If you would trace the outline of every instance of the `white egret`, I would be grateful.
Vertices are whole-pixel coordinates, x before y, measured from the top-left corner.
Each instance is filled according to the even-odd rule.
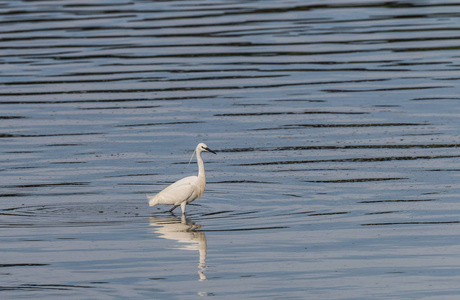
[[[149,206],[160,204],[174,205],[169,212],[171,212],[180,205],[182,210],[182,214],[185,214],[185,210],[186,204],[190,203],[201,196],[204,192],[206,181],[204,165],[201,155],[203,151],[217,154],[206,146],[204,143],[199,143],[195,149],[194,154],[196,153],[198,166],[198,176],[192,176],[186,177],[170,185],[157,194],[155,195],[147,195],[149,202]],[[192,157],[190,161],[194,158],[192,153]]]

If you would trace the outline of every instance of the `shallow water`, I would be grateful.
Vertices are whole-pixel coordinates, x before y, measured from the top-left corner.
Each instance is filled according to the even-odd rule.
[[[164,2],[134,1],[0,1],[0,209],[1,297],[6,299],[39,298],[74,299],[193,299],[203,295],[223,298],[310,299],[458,299],[460,274],[459,143],[460,112],[458,11],[460,2],[452,1],[287,1],[172,1]],[[196,164],[185,168],[195,145],[202,140],[219,155],[204,154],[208,185],[204,197],[187,207],[187,219],[166,213],[168,206],[149,208],[144,194],[156,192],[177,179],[196,172]]]

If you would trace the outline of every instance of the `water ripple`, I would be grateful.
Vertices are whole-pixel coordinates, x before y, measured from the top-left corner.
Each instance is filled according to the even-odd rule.
[[[0,164],[0,226],[5,229],[1,239],[3,291],[8,299],[50,296],[95,299],[103,297],[141,299],[156,297],[175,298],[211,295],[227,298],[304,298],[306,293],[323,299],[456,297],[458,293],[458,247],[457,238],[459,185],[459,48],[458,3],[451,1],[338,1],[334,3],[291,1],[93,1],[13,1],[1,3],[0,20]],[[203,140],[219,154],[206,159],[207,192],[189,208],[184,220],[166,212],[167,207],[149,209],[144,196],[196,171],[194,165],[184,169],[195,145]]]

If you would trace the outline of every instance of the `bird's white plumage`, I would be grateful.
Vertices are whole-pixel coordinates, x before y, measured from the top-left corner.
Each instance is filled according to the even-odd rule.
[[[215,153],[215,152],[209,149],[203,142],[197,145],[195,151],[197,156],[198,168],[199,169],[198,176],[192,176],[186,177],[170,185],[157,194],[155,195],[147,195],[149,202],[149,206],[153,206],[159,204],[165,204],[174,205],[171,211],[175,209],[177,206],[181,205],[183,215],[185,212],[185,206],[201,196],[205,190],[206,180],[203,161],[201,157],[201,152],[205,151]]]
[[[197,193],[196,191],[199,187],[197,186],[198,176],[191,176],[182,179],[172,184],[163,190],[159,193],[153,196],[149,196],[149,205],[153,206],[157,204],[167,204],[180,205],[183,201],[187,201],[192,198],[198,198],[203,193]]]

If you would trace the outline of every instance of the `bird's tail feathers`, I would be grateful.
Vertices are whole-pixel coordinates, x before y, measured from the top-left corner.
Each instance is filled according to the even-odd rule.
[[[149,201],[149,206],[154,206],[158,204],[159,204],[159,197],[158,199],[157,195],[147,195],[149,194],[146,195]]]

